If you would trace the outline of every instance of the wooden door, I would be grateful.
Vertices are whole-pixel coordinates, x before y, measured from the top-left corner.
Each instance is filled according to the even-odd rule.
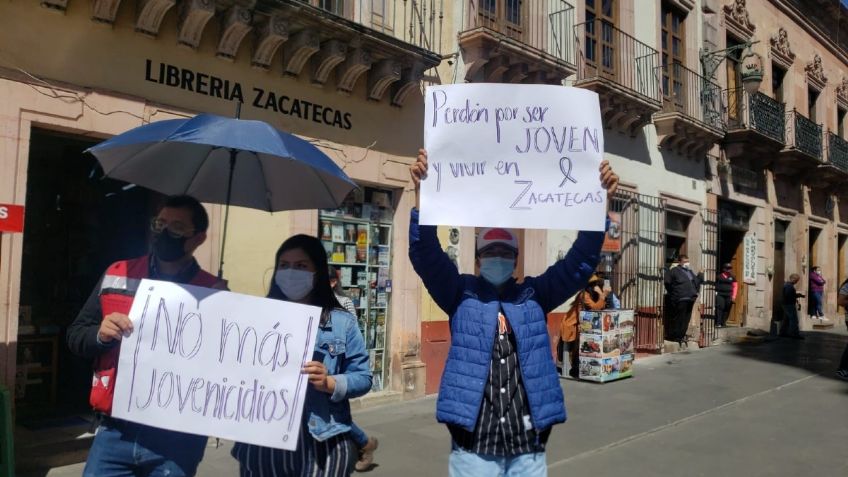
[[[782,289],[786,279],[785,259],[786,251],[786,238],[790,223],[782,220],[775,220],[774,227],[774,255],[772,285],[772,312],[773,321],[781,321],[783,317],[782,300]]]
[[[616,13],[617,7],[614,0],[586,0],[586,61],[597,70],[598,74],[613,78],[615,78],[618,70],[616,57],[617,53]]]
[[[689,112],[685,110],[686,84],[685,71],[682,65],[685,65],[685,14],[663,2],[661,16],[661,37],[662,87],[664,100],[667,104],[667,109]]]
[[[738,126],[742,121],[743,93],[739,79],[739,63],[734,55],[728,55],[725,61],[727,86],[728,114],[729,121]],[[730,39],[728,40],[728,47],[734,46]]]

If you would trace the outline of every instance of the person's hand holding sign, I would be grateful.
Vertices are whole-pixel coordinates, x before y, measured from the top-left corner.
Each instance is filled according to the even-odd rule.
[[[319,361],[308,361],[302,369],[302,373],[308,375],[308,380],[315,388],[317,390],[325,393],[332,394],[335,389],[335,379],[327,374],[327,370],[324,364]]]
[[[428,165],[427,154],[426,150],[422,148],[419,151],[416,162],[410,166],[410,171],[415,189],[415,195],[416,201],[415,205],[417,209],[420,209],[420,181],[427,178]]]
[[[604,159],[601,163],[600,168],[600,178],[603,188],[607,190],[607,195],[608,199],[613,197],[617,189],[619,179],[618,175],[613,172],[608,160]],[[609,201],[607,203],[609,206]]]
[[[133,328],[132,322],[126,314],[118,313],[109,313],[102,321],[97,336],[98,340],[103,344],[110,343],[114,341],[120,341],[124,335],[128,337]]]

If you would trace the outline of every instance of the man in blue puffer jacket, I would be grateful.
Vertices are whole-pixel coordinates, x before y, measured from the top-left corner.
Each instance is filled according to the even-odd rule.
[[[481,275],[460,274],[439,243],[435,226],[419,226],[417,206],[420,182],[427,175],[427,154],[422,149],[410,170],[416,189],[416,208],[411,212],[409,256],[414,268],[434,300],[450,317],[451,345],[440,387],[436,415],[438,422],[446,423],[453,439],[448,471],[452,477],[504,475],[545,476],[547,472],[544,449],[552,426],[565,421],[566,415],[563,396],[551,353],[545,316],[585,285],[597,266],[604,236],[603,232],[581,232],[568,254],[537,277],[526,277],[521,284],[513,278],[518,252],[518,240],[513,230],[500,228],[482,229],[477,236],[476,261]],[[600,166],[601,181],[608,194],[613,194],[619,181],[606,160]]]

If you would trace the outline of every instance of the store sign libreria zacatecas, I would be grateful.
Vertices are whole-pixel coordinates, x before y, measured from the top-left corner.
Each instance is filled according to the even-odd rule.
[[[246,106],[258,108],[305,121],[309,121],[345,130],[352,130],[352,113],[301,98],[290,96],[280,92],[243,84],[239,82],[199,71],[147,59],[145,66],[145,80],[151,82],[197,94],[242,103]]]

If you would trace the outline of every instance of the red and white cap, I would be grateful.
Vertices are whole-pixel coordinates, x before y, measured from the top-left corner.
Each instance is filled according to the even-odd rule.
[[[476,248],[478,253],[491,246],[498,244],[506,246],[518,252],[518,243],[517,236],[513,230],[504,228],[485,228],[480,230],[477,237]]]

